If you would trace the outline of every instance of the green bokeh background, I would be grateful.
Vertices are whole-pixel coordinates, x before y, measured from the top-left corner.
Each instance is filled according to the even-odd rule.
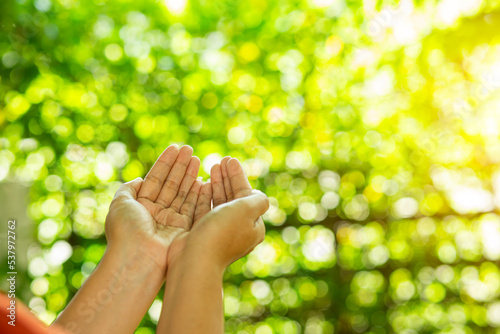
[[[211,165],[227,154],[241,159],[253,185],[270,196],[271,208],[266,215],[267,236],[262,246],[227,269],[224,286],[227,333],[496,333],[500,323],[500,218],[496,212],[500,204],[500,93],[500,2],[492,0],[421,0],[396,2],[376,0],[240,1],[189,0],[183,9],[183,1],[77,0],[9,0],[0,2],[0,182],[29,186],[28,214],[34,223],[33,242],[27,246],[28,270],[19,274],[18,296],[47,324],[59,314],[96,265],[105,250],[104,221],[111,198],[121,182],[144,176],[162,150],[171,143],[190,144],[202,161],[202,175],[206,178]],[[157,298],[136,333],[153,333],[162,302]]]

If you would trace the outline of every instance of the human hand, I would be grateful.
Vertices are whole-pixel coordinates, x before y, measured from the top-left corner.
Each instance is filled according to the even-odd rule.
[[[265,227],[261,217],[269,207],[268,199],[262,192],[252,189],[240,163],[237,159],[227,157],[222,160],[220,165],[215,165],[211,171],[211,179],[213,192],[214,210],[203,217],[195,224],[190,232],[181,236],[185,238],[186,256],[192,255],[202,257],[223,269],[233,262],[251,252],[265,237]]]
[[[182,232],[190,229],[194,219],[201,218],[206,207],[197,205],[199,192],[202,188],[202,183],[196,179],[200,164],[199,158],[192,157],[193,149],[187,145],[180,148],[173,144],[162,153],[144,180],[139,178],[125,184],[120,187],[111,203],[105,226],[108,247],[98,266],[85,282],[76,295],[55,322],[56,325],[62,326],[70,332],[79,333],[133,333],[153,301],[165,279],[165,272],[167,265],[167,253],[173,240]]]
[[[145,256],[145,260],[150,259],[162,272],[164,277],[167,264],[167,251],[173,240],[182,232],[190,229],[195,218],[199,219],[204,213],[206,206],[196,206],[202,185],[201,181],[196,180],[200,165],[200,159],[192,156],[193,150],[190,146],[183,146],[179,149],[177,145],[170,145],[160,156],[144,179],[138,178],[122,185],[117,192],[110,206],[110,210],[106,219],[105,229],[109,247],[125,254],[141,252],[141,256]]]
[[[199,204],[205,203],[203,213],[189,232],[184,231],[177,236],[169,249],[167,281],[162,310],[156,333],[223,333],[224,323],[222,295],[222,279],[224,270],[230,263],[247,254],[264,239],[265,229],[261,216],[267,211],[269,204],[267,197],[262,193],[252,189],[238,160],[227,157],[211,169],[211,185],[204,196],[199,196]],[[212,196],[212,189],[213,193],[214,210],[208,213]]]

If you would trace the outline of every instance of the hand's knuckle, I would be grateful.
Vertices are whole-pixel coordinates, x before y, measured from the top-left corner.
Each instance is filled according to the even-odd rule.
[[[168,179],[170,180],[167,180],[166,185],[169,189],[176,190],[178,189],[179,185],[180,184],[176,181],[172,179]]]
[[[265,202],[267,207],[269,207],[270,204],[269,197],[264,194],[263,194]]]
[[[161,205],[165,207],[169,205],[169,203],[163,199],[162,198],[158,198],[156,201],[156,203]]]
[[[164,182],[159,178],[159,177],[153,174],[149,174],[146,176],[146,180],[160,185]]]
[[[220,197],[216,197],[215,199],[214,197],[214,203],[217,205],[221,204],[225,202],[225,198]]]

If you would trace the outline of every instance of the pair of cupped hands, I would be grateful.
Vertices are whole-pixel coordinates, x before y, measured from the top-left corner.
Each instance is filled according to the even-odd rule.
[[[89,333],[133,333],[156,297],[162,285],[166,281],[163,303],[156,333],[222,333],[224,329],[222,298],[222,279],[225,268],[234,261],[246,255],[264,239],[265,229],[261,216],[267,211],[269,204],[267,197],[259,191],[253,190],[238,159],[226,157],[211,168],[210,182],[204,183],[197,177],[201,161],[194,155],[191,146],[170,145],[160,156],[144,179],[139,178],[121,185],[112,201],[105,223],[105,230],[108,243],[105,253],[97,267],[84,283],[72,300],[55,321],[53,327],[63,328],[66,333],[82,334]]]
[[[193,255],[197,254],[214,266],[225,268],[234,261],[248,254],[265,238],[265,228],[261,217],[269,207],[268,197],[258,190],[253,190],[239,161],[234,158],[226,157],[212,167],[209,181],[204,183],[198,176],[200,165],[200,159],[193,155],[193,149],[189,146],[170,145],[160,156],[144,179],[139,178],[123,184],[117,192],[111,204],[105,225],[108,247],[125,251],[138,248],[146,260],[152,260],[161,272],[166,273],[167,268],[179,260],[181,256],[187,252]]]

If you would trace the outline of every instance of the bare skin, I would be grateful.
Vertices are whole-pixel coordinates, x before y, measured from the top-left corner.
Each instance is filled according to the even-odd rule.
[[[182,233],[190,229],[195,219],[200,219],[210,210],[211,188],[210,184],[204,185],[197,178],[200,162],[198,158],[192,156],[192,147],[171,145],[160,156],[144,180],[138,178],[121,186],[111,204],[105,227],[108,244],[106,252],[98,266],[84,284],[70,303],[53,324],[61,327],[72,333],[133,333],[153,301],[164,281],[168,264],[168,253],[173,240]]]
[[[264,239],[265,229],[261,216],[267,211],[269,204],[267,197],[259,191],[252,190],[241,165],[238,160],[227,157],[212,168],[211,177],[213,192],[214,210],[195,223],[191,231],[181,233],[177,238],[183,249],[176,258],[169,258],[169,267],[162,311],[156,333],[224,333],[224,326],[222,290],[222,279],[225,268],[234,261],[246,255]]]
[[[105,227],[108,246],[100,263],[53,325],[64,328],[68,333],[133,333],[150,306],[166,278],[167,282],[164,299],[164,305],[157,332],[188,333],[222,333],[224,329],[221,288],[224,269],[232,262],[247,254],[263,239],[265,231],[261,216],[269,206],[266,195],[252,189],[238,160],[227,157],[213,167],[211,173],[212,183],[203,183],[196,179],[200,164],[191,147],[171,145],[161,155],[144,180],[139,178],[122,185],[111,203]]]

